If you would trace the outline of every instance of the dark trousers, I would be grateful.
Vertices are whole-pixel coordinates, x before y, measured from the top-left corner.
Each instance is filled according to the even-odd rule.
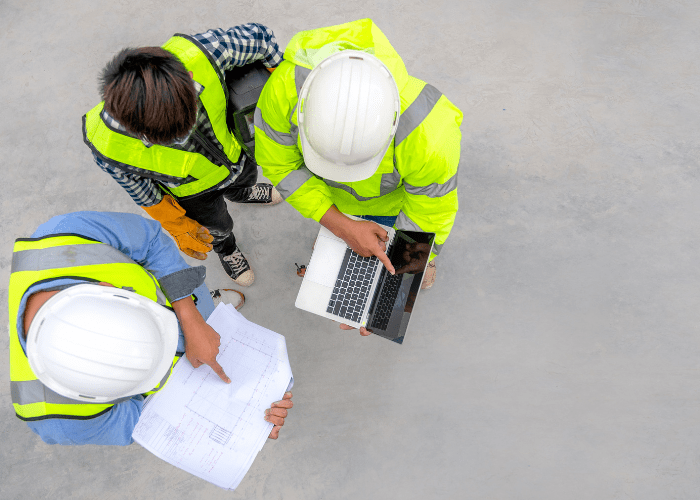
[[[247,200],[251,193],[252,187],[256,184],[258,172],[256,163],[247,158],[242,172],[232,184],[222,189],[217,189],[197,195],[177,200],[181,207],[186,210],[186,215],[208,229],[213,237],[213,249],[217,254],[228,255],[236,249],[236,240],[232,231],[234,224],[226,205],[224,198],[232,202],[241,202]]]

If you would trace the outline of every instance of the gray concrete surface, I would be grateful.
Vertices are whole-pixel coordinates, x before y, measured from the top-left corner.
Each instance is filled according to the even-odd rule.
[[[270,208],[231,206],[241,243],[258,275],[242,313],[252,320],[285,335],[296,380],[293,410],[278,442],[267,443],[237,491],[229,494],[161,461],[137,445],[124,448],[46,446],[13,415],[7,382],[0,384],[0,498],[317,499],[694,499],[700,489],[700,346],[700,264],[699,83],[700,4],[691,0],[439,0],[311,2],[307,1],[178,1],[74,0],[70,2],[0,0],[0,161],[2,165],[0,267],[2,303],[6,304],[12,242],[55,214],[85,209],[139,212],[126,193],[94,165],[80,133],[80,116],[97,102],[96,75],[105,62],[123,46],[158,45],[175,32],[192,33],[254,20],[272,26],[282,47],[296,31],[372,16],[404,59],[410,73],[435,85],[464,111],[459,217],[439,262],[437,286],[421,297],[404,346],[339,330],[330,322],[293,308],[299,283],[292,263],[307,261],[316,226],[286,205]],[[228,283],[215,258],[207,261],[209,285]],[[0,343],[0,379],[9,380],[6,333]],[[5,333],[8,312],[1,308],[0,319]]]

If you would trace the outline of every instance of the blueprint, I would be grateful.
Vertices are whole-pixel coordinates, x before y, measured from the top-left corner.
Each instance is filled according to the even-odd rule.
[[[136,442],[167,462],[223,488],[235,489],[244,477],[274,426],[264,420],[264,411],[274,402],[282,399],[283,393],[292,386],[293,380],[284,337],[248,321],[230,305],[219,304],[207,321],[221,336],[221,346],[217,360],[232,381],[227,385],[205,364],[195,370],[185,358],[179,361],[165,387],[147,400],[133,435]]]

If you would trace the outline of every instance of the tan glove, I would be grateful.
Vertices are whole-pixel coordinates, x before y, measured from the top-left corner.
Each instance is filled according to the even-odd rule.
[[[213,248],[211,244],[213,237],[205,227],[185,215],[186,211],[178,204],[172,196],[166,195],[158,204],[148,207],[143,207],[149,216],[161,223],[162,227],[172,235],[181,251],[191,257],[201,260],[207,259],[206,253]]]

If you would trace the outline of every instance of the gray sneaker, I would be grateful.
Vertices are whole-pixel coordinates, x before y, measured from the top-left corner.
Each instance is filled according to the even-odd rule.
[[[245,297],[243,293],[233,289],[226,289],[222,288],[209,291],[216,307],[221,303],[233,305],[238,311],[244,304],[245,302]]]
[[[254,274],[248,262],[237,246],[236,248],[231,254],[224,256],[219,254],[220,261],[224,269],[234,282],[240,286],[250,286],[254,281]]]
[[[250,195],[247,200],[246,200],[241,203],[252,203],[268,205],[275,205],[284,200],[275,187],[270,184],[264,183],[259,183],[252,186]]]

